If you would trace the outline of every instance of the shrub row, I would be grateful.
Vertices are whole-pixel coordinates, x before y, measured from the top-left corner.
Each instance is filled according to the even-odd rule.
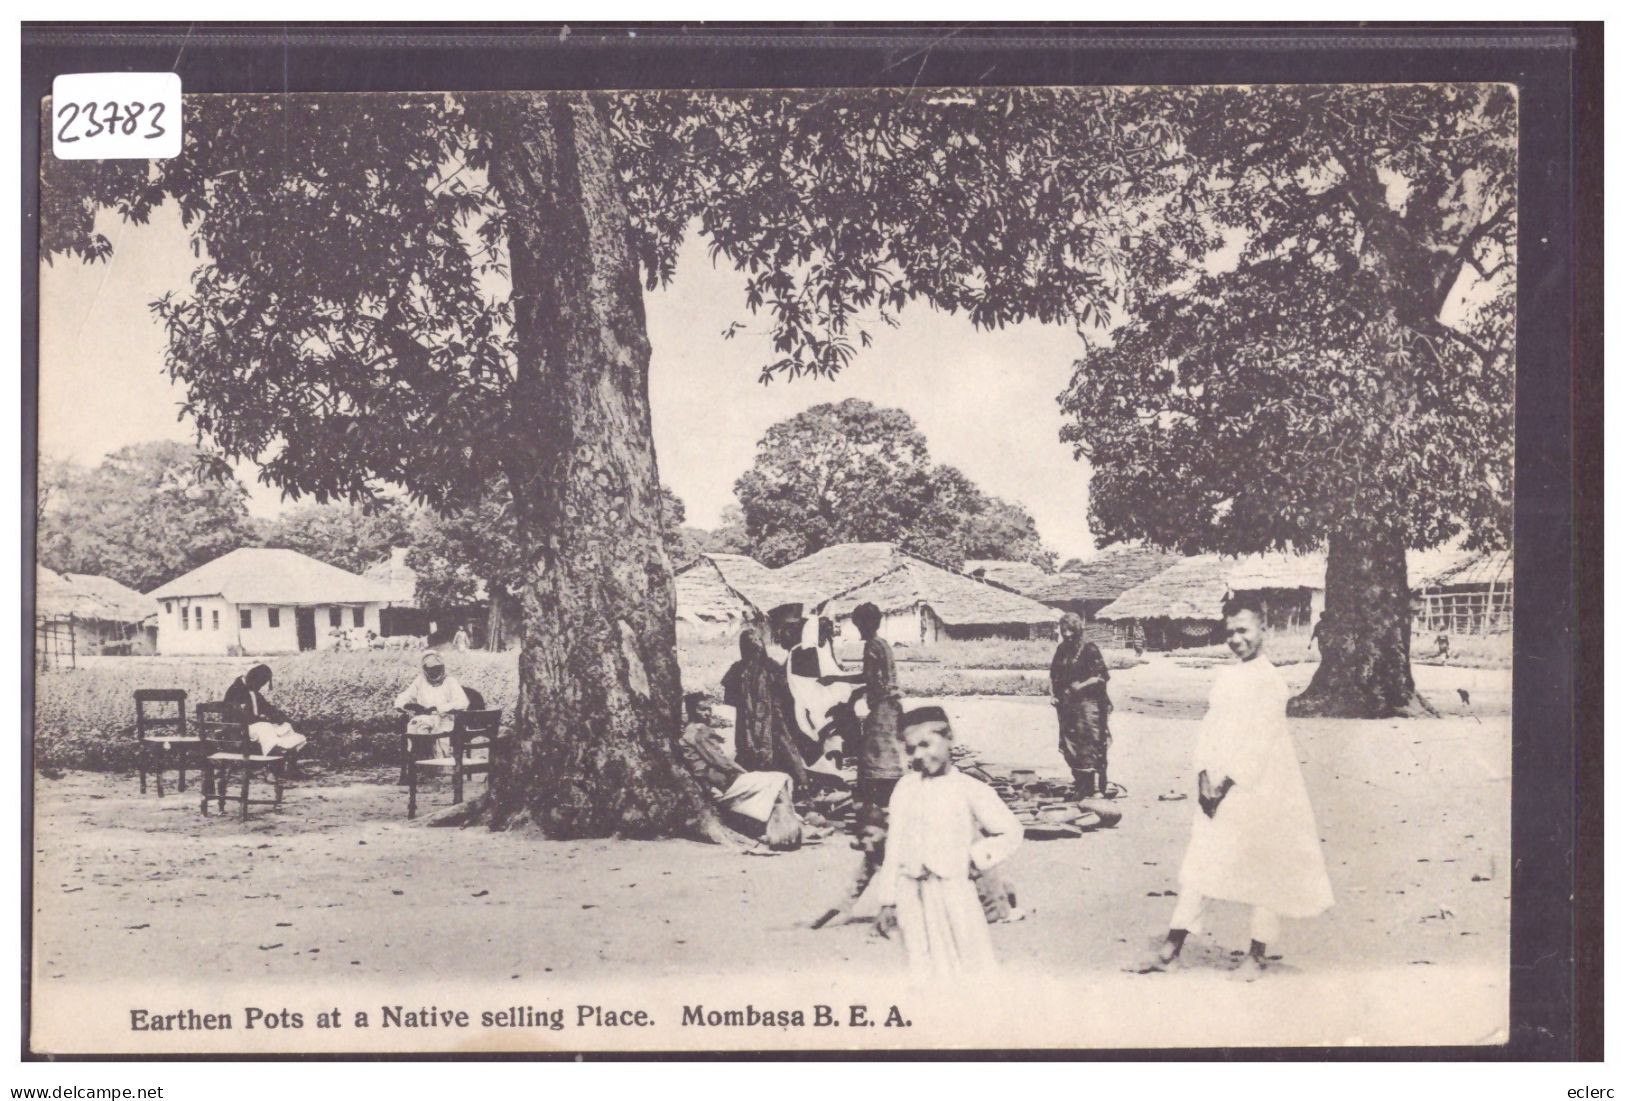
[[[330,765],[371,765],[397,760],[400,718],[393,701],[416,674],[416,656],[381,652],[307,654],[227,661],[126,658],[91,659],[72,671],[42,673],[35,678],[35,756],[39,767],[110,769],[135,768],[136,759],[134,691],[139,688],[179,688],[188,692],[188,708],[222,698],[231,681],[261,659],[273,669],[273,683],[266,697],[288,713],[296,729],[310,738],[312,758]],[[514,653],[446,653],[448,668],[465,686],[479,690],[490,707],[503,709],[510,717],[517,694],[517,665]]]

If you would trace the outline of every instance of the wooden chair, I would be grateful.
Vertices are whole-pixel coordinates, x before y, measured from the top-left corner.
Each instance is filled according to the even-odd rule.
[[[447,757],[432,756],[435,736],[425,735],[408,738],[415,744],[408,755],[408,818],[415,818],[417,807],[417,788],[419,775],[450,775],[453,783],[453,804],[463,802],[463,781],[466,776],[485,775],[488,783],[491,765],[490,756],[496,752],[500,735],[502,710],[481,710],[455,712],[453,730],[448,734],[438,736],[448,738],[451,744],[451,755]],[[476,751],[483,751],[484,757],[472,757]],[[432,755],[424,757],[425,748]]]
[[[187,732],[186,691],[179,689],[139,689],[134,692],[140,792],[147,792],[147,772],[152,771],[156,778],[156,791],[160,798],[164,795],[163,772],[168,767],[177,767],[180,792],[186,791],[186,771],[189,761],[196,762],[200,747],[200,738]]]
[[[241,777],[241,790],[238,799],[241,820],[246,820],[249,805],[280,806],[283,801],[283,770],[286,757],[263,754],[258,743],[250,737],[247,723],[235,719],[233,709],[221,702],[197,705],[195,727],[201,741],[201,758],[204,778],[201,810],[207,816],[211,798],[215,799],[221,812],[225,811],[228,781],[235,770]],[[263,769],[274,785],[274,799],[250,799],[250,784],[254,773]]]

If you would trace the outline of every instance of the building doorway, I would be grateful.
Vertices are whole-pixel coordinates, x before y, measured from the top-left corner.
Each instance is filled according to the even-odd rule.
[[[316,633],[315,612],[314,608],[303,607],[295,609],[297,643],[300,651],[310,651],[316,648]]]

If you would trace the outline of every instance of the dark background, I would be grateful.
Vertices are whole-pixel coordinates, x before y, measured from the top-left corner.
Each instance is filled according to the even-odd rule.
[[[24,729],[31,729],[38,327],[38,179],[41,102],[57,73],[176,70],[187,93],[218,92],[790,87],[1502,81],[1520,88],[1520,137],[1516,500],[1511,1035],[1502,1048],[1250,1049],[1245,1052],[1094,1051],[1091,1058],[1467,1059],[1600,1059],[1602,1055],[1602,30],[1600,24],[1462,25],[863,25],[478,25],[23,24],[22,38],[22,382]],[[22,895],[23,1058],[27,1059],[32,875],[26,872]],[[28,738],[21,739],[23,859],[31,868],[32,760]],[[966,1052],[951,1057],[1028,1057],[1023,1053]]]

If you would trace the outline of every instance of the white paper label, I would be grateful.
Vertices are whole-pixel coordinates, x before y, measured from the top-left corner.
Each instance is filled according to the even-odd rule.
[[[160,159],[178,156],[182,146],[181,79],[175,72],[67,73],[54,79],[51,122],[53,151],[58,159]]]

